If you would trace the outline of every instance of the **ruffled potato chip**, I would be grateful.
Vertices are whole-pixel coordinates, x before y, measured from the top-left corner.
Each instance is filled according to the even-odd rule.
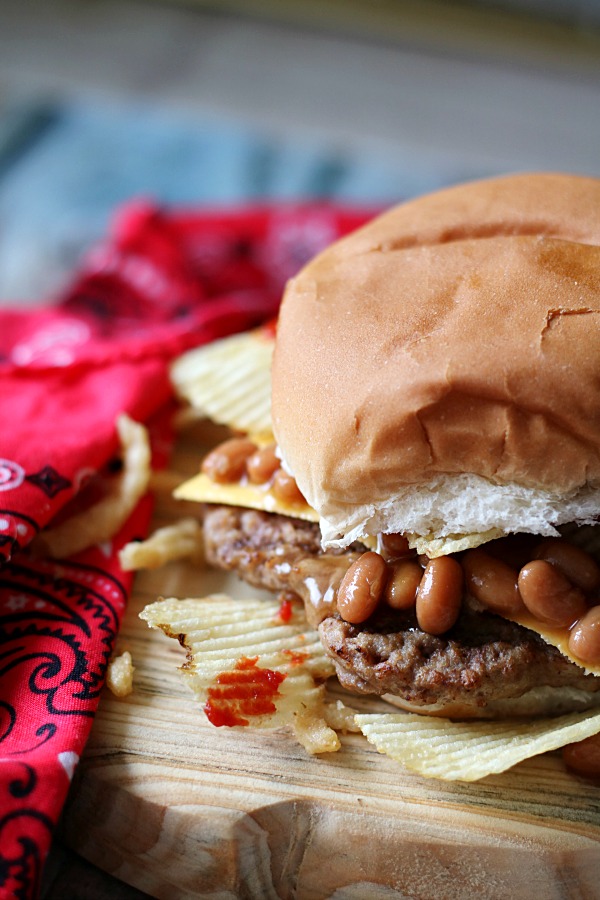
[[[239,431],[259,433],[271,431],[271,365],[274,342],[271,331],[263,329],[258,329],[222,339],[183,354],[171,366],[171,380],[178,396],[188,401],[193,408],[214,421]]]
[[[139,614],[149,625],[180,641],[187,651],[187,659],[180,670],[212,724],[218,726],[266,728],[293,727],[299,740],[311,754],[339,750],[339,740],[324,718],[324,681],[334,673],[333,665],[324,652],[316,632],[308,626],[301,604],[289,601],[233,600],[221,594],[200,599],[166,599],[148,606]]]
[[[458,722],[407,713],[395,714],[356,715],[355,720],[361,731],[378,750],[420,775],[451,781],[476,781],[489,775],[503,772],[524,760],[600,733],[600,712],[595,709],[554,718],[529,721],[494,721]]]
[[[407,536],[410,548],[416,550],[418,554],[423,554],[433,558],[460,552],[478,547],[490,541],[503,536],[503,532],[499,529],[491,529],[485,532],[468,534],[451,534],[444,537],[436,537],[432,534],[425,535],[409,534]]]

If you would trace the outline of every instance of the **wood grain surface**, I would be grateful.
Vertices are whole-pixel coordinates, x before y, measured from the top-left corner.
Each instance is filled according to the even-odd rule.
[[[139,610],[159,596],[197,596],[227,588],[239,597],[252,591],[230,577],[182,563],[172,563],[160,571],[140,573],[118,643],[118,651],[130,650],[136,667],[134,692],[123,701],[105,693],[64,814],[64,835],[67,845],[114,876],[158,898],[302,898],[404,898],[462,900],[490,898],[600,898],[600,788],[565,772],[559,754],[549,754],[516,766],[511,772],[472,784],[438,782],[410,774],[371,747],[361,735],[343,735],[341,752],[311,759],[290,733],[237,732],[212,727],[176,672],[184,658],[182,648],[138,619]],[[385,708],[385,704],[343,696],[363,710]],[[157,512],[157,525],[174,515],[170,502]],[[188,450],[176,462],[187,469],[195,455]],[[342,696],[342,689],[331,687],[332,696]]]

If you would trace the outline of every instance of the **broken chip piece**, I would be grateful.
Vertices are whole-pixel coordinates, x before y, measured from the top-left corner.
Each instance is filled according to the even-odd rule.
[[[269,728],[292,726],[299,740],[311,754],[339,750],[339,740],[324,718],[324,681],[335,672],[315,632],[308,626],[301,604],[289,601],[233,600],[221,594],[198,599],[166,599],[147,606],[139,615],[148,624],[179,640],[187,651],[187,659],[181,671],[212,724],[217,726]]]

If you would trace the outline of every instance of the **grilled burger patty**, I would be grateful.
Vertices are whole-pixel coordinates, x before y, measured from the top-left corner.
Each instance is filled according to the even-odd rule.
[[[366,548],[358,543],[339,553],[322,552],[318,525],[245,508],[208,506],[204,519],[206,560],[216,567],[234,571],[249,584],[275,591],[293,591],[303,599],[309,620],[318,628],[321,640],[334,661],[340,683],[353,692],[398,695],[415,704],[469,700],[471,705],[483,707],[492,700],[516,698],[533,688],[548,686],[595,691],[600,687],[600,679],[587,675],[532,631],[491,613],[475,611],[464,604],[458,622],[443,636],[430,635],[418,628],[414,612],[391,611],[381,607],[367,622],[357,626],[343,621],[336,612],[335,591],[347,568]]]
[[[598,690],[599,680],[569,661],[532,631],[493,614],[469,610],[465,606],[456,625],[441,637],[428,634],[419,629],[413,612],[378,612],[362,626],[351,625],[337,616],[325,619],[318,628],[321,640],[336,664],[338,678],[344,687],[354,692],[401,695],[405,700],[416,705],[464,701],[467,695],[470,705],[485,707],[488,702],[518,697],[535,687],[567,687],[588,691]]]
[[[356,543],[349,550],[324,553],[321,548],[319,526],[313,523],[278,515],[237,507],[213,506],[207,508],[204,519],[204,537],[206,558],[209,563],[220,568],[234,571],[249,584],[275,591],[287,590],[298,594],[305,600],[308,620],[314,625],[336,611],[334,591],[328,591],[328,587],[336,588],[351,562],[368,548]]]

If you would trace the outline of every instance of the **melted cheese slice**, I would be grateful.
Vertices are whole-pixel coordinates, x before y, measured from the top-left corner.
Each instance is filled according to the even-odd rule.
[[[568,645],[569,634],[570,632],[568,628],[554,628],[541,622],[528,613],[523,613],[516,616],[505,616],[512,621],[535,632],[547,643],[557,648],[561,653],[565,657],[576,664],[588,674],[600,675],[600,664],[596,665],[592,665],[584,663],[570,652]]]
[[[196,502],[244,507],[301,519],[312,522],[319,523],[319,517],[315,510],[307,504],[292,504],[286,503],[274,496],[267,486],[256,485],[249,483],[241,483],[223,484],[215,482],[204,473],[200,473],[176,488],[174,496],[179,499]]]

